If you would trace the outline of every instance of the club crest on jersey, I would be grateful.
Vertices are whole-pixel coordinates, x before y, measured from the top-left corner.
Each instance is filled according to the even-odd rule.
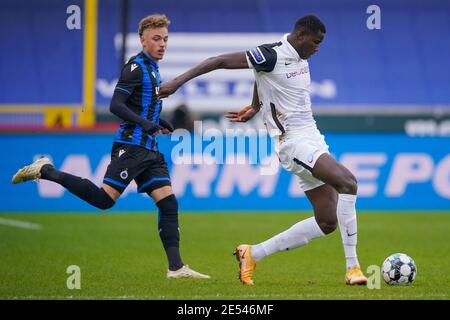
[[[125,170],[124,170],[121,172],[120,173],[121,180],[122,179],[124,180],[128,178],[128,174],[127,169]]]
[[[249,52],[252,57],[257,64],[261,64],[265,62],[266,60],[266,59],[262,53],[260,49],[260,48],[257,47],[252,49]]]

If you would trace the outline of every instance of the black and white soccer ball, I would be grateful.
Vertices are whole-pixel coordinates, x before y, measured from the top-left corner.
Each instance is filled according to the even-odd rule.
[[[402,253],[395,253],[386,258],[382,266],[382,272],[383,278],[387,284],[392,285],[407,285],[412,283],[415,279],[417,273],[417,269],[416,265],[414,261],[411,257],[406,254]]]

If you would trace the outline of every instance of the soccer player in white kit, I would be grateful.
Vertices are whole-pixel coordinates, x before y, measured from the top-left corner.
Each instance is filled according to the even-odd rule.
[[[312,240],[333,232],[339,224],[345,253],[346,265],[345,283],[351,285],[363,285],[368,282],[361,270],[356,251],[357,237],[357,224],[355,204],[357,196],[357,181],[353,174],[330,155],[323,135],[319,132],[311,110],[310,89],[310,72],[307,59],[317,52],[326,32],[325,25],[315,16],[309,15],[301,18],[297,21],[291,33],[284,35],[278,43],[261,45],[245,52],[225,54],[210,58],[170,81],[161,85],[159,93],[161,99],[173,93],[182,85],[193,78],[216,69],[253,69],[256,81],[251,105],[238,112],[229,112],[227,116],[232,122],[246,122],[258,112],[262,112],[264,122],[270,135],[274,139],[276,152],[283,167],[299,177],[300,185],[314,208],[314,216],[297,223],[290,228],[257,245],[242,244],[236,247],[235,253],[240,269],[239,277],[244,285],[253,285],[252,276],[257,262],[269,255],[303,246]]]

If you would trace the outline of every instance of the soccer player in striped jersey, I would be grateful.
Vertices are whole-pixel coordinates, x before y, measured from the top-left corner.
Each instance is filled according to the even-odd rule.
[[[143,50],[128,60],[123,68],[110,105],[110,111],[122,120],[112,147],[110,163],[100,188],[88,180],[57,170],[48,158],[44,157],[21,169],[13,176],[12,183],[18,183],[38,179],[50,180],[63,186],[72,193],[97,208],[105,210],[112,207],[132,180],[137,183],[139,193],[147,193],[154,201],[158,209],[158,229],[168,260],[167,278],[209,278],[209,276],[196,272],[182,262],[179,246],[178,202],[172,190],[168,168],[163,155],[158,151],[156,135],[171,133],[174,129],[170,123],[160,118],[162,102],[157,96],[161,81],[159,73],[158,63],[164,56],[167,46],[169,21],[165,15],[150,15],[141,20],[139,24],[139,35]]]

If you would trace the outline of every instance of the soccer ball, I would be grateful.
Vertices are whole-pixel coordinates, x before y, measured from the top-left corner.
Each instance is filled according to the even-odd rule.
[[[403,253],[396,253],[389,256],[383,263],[382,268],[382,272],[383,278],[387,284],[392,285],[406,285],[411,284],[414,280],[416,276],[417,272],[417,268],[415,263],[413,259],[407,255]]]

